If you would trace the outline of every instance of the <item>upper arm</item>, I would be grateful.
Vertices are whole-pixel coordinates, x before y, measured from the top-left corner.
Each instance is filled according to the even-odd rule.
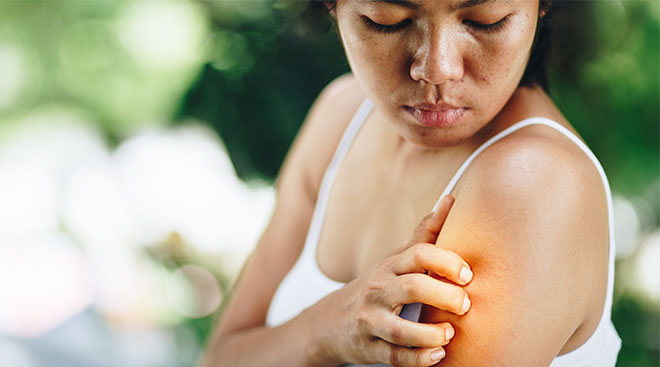
[[[222,316],[215,337],[234,331],[264,324],[270,301],[278,285],[295,262],[302,250],[313,211],[321,178],[348,122],[362,100],[361,91],[352,76],[347,75],[338,78],[327,86],[316,100],[288,153],[276,181],[276,202],[273,214],[254,251],[245,264]]]
[[[604,300],[607,272],[608,237],[607,224],[607,208],[600,178],[591,161],[580,151],[577,160],[575,152],[545,138],[525,137],[505,139],[483,152],[463,178],[454,204],[437,242],[439,246],[455,251],[471,265],[474,273],[473,281],[465,288],[472,302],[472,308],[465,316],[459,316],[429,308],[424,311],[423,322],[450,321],[456,330],[456,336],[447,347],[447,357],[440,366],[548,366],[574,331],[582,324],[587,312]]]

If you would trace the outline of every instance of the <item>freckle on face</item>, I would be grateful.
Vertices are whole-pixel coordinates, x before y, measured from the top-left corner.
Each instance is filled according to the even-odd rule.
[[[478,33],[461,22],[451,23],[455,18],[451,16],[437,22],[438,26],[448,24],[456,26],[451,33],[442,33],[451,36],[448,42],[463,60],[463,77],[455,80],[438,83],[436,97],[441,97],[453,103],[467,106],[471,111],[464,120],[464,126],[460,132],[456,129],[444,135],[430,130],[413,130],[402,113],[400,106],[430,98],[426,84],[411,79],[411,62],[428,56],[421,51],[429,39],[422,26],[438,18],[431,8],[418,12],[417,27],[408,27],[406,31],[385,35],[373,33],[356,17],[370,14],[367,7],[357,6],[369,2],[338,0],[337,21],[351,67],[376,105],[383,108],[385,114],[404,137],[417,141],[424,141],[420,145],[435,146],[451,145],[469,136],[491,120],[504,105],[517,86],[517,77],[522,76],[525,65],[524,58],[533,40],[535,23],[530,21],[536,10],[533,1],[520,2],[507,27],[499,33],[486,35]]]

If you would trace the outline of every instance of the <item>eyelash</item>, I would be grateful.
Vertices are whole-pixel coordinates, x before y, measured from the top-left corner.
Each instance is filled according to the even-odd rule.
[[[500,20],[494,23],[488,24],[484,24],[467,20],[462,21],[469,26],[479,31],[481,31],[487,34],[495,33],[503,29],[509,21],[509,17],[505,16]]]
[[[385,25],[375,22],[369,18],[365,16],[362,17],[368,27],[377,32],[382,33],[393,33],[401,30],[412,23],[412,20],[408,19],[393,25]]]
[[[392,25],[384,25],[376,22],[365,16],[362,17],[368,27],[377,32],[382,33],[393,33],[403,29],[412,23],[411,19],[407,19],[399,23]],[[508,15],[494,23],[488,24],[484,24],[468,20],[464,20],[463,23],[479,31],[489,34],[502,30],[509,20]]]

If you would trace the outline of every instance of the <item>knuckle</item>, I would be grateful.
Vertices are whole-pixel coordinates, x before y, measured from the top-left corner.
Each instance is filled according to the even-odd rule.
[[[355,332],[353,333],[353,337],[351,340],[353,344],[356,348],[353,350],[362,351],[368,351],[371,344],[371,342],[370,338],[366,338],[362,333]],[[365,355],[362,353],[357,353],[362,357]]]
[[[384,259],[377,265],[376,270],[379,272],[389,273],[393,273],[397,258],[396,259],[396,255],[392,255],[394,256],[389,256]]]
[[[402,342],[404,336],[404,332],[400,326],[398,325],[394,325],[389,331],[389,336],[392,342],[392,343],[399,344]]]
[[[403,283],[403,290],[405,294],[409,299],[414,300],[418,298],[419,298],[420,292],[419,282],[417,278],[412,276],[408,276],[410,277],[406,277],[404,282]]]
[[[411,253],[413,260],[416,264],[421,264],[425,262],[428,256],[429,245],[425,243],[416,243],[411,249]]]
[[[391,366],[396,367],[401,366],[403,362],[403,357],[401,349],[394,347],[390,347],[388,362]]]
[[[423,353],[419,351],[415,351],[412,356],[414,366],[421,366],[425,365],[424,362],[424,357]]]
[[[356,329],[359,330],[367,330],[370,323],[371,318],[369,314],[365,310],[361,310],[356,313],[355,318]]]
[[[412,251],[412,255],[413,259],[416,264],[420,264],[424,260],[425,256],[425,247],[423,244],[419,243],[414,246]]]
[[[423,359],[420,353],[415,349],[411,348],[397,347],[392,347],[389,358],[389,364],[394,367],[398,367],[417,366],[423,365],[422,362]]]
[[[383,287],[382,283],[377,281],[373,279],[368,280],[360,290],[360,298],[368,301],[372,301],[378,298],[378,294],[383,291]]]
[[[351,344],[356,346],[359,348],[363,346],[364,344],[364,339],[363,334],[358,330],[354,329],[347,331],[347,337]]]

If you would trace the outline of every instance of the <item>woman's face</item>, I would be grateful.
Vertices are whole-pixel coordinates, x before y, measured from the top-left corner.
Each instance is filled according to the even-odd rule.
[[[532,0],[337,0],[336,18],[348,59],[354,74],[380,112],[392,123],[399,135],[419,146],[434,148],[456,145],[472,137],[498,114],[514,92],[524,72],[530,53],[538,18],[539,1]]]

